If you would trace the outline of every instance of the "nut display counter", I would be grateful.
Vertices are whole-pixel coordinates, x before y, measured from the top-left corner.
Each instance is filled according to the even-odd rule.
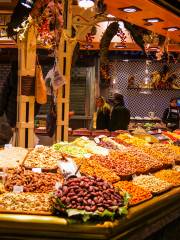
[[[0,229],[1,239],[72,239],[120,239],[127,240],[143,239],[159,230],[171,222],[180,217],[180,188],[176,188],[137,206],[130,208],[127,216],[120,220],[115,220],[114,222],[94,223],[89,224],[85,223],[69,223],[68,219],[51,216],[18,215],[10,214],[0,214]]]
[[[154,143],[150,144],[145,140],[126,133],[114,137],[100,136],[93,139],[85,137],[76,138],[73,142],[59,142],[50,147],[46,146],[37,146],[33,149],[16,148],[9,145],[0,151],[0,165],[1,169],[0,176],[0,235],[2,239],[98,239],[142,240],[163,228],[180,217],[180,147],[170,144]]]

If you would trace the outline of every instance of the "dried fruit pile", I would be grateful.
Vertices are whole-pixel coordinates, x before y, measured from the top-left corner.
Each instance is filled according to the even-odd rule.
[[[150,175],[141,175],[134,178],[133,181],[134,184],[139,186],[143,188],[148,190],[149,191],[154,194],[159,194],[168,190],[173,187],[173,185],[163,180],[159,179],[154,176]]]
[[[152,198],[152,194],[147,190],[135,185],[131,182],[125,181],[119,181],[118,183],[114,184],[114,187],[121,190],[122,189],[124,191],[128,192],[132,197],[129,202],[130,205],[135,205],[147,200],[150,200],[148,199]]]
[[[19,186],[23,186],[23,191],[26,192],[43,193],[52,192],[54,189],[56,182],[62,182],[63,178],[61,174],[59,172],[58,174],[52,173],[36,173],[29,170],[25,170],[22,168],[20,169],[11,170],[9,174],[8,175],[5,185],[5,189],[8,191],[13,191],[13,187],[16,185]]]
[[[67,155],[73,157],[82,157],[89,152],[81,147],[77,146],[76,146],[72,144],[63,144],[63,145],[59,143],[56,144],[54,144],[53,147],[55,150],[60,151],[63,155]]]
[[[88,176],[96,176],[108,182],[113,183],[114,183],[120,180],[120,177],[117,176],[116,173],[115,173],[99,164],[96,160],[90,159],[74,159],[74,160],[79,167],[80,165],[80,173],[85,175]]]
[[[176,186],[174,187],[180,186],[180,172],[173,170],[162,170],[154,174],[157,178],[161,179],[170,183],[174,186]]]
[[[0,195],[0,211],[10,212],[12,211],[18,213],[40,214],[46,214],[46,215],[51,213],[51,203],[49,194],[43,193],[18,193],[5,193]]]
[[[93,177],[82,177],[80,178],[72,178],[68,180],[59,188],[55,194],[53,201],[54,203],[54,207],[55,211],[67,213],[69,217],[70,216],[77,215],[89,216],[94,215],[105,217],[108,212],[110,217],[114,217],[116,214],[120,215],[128,209],[123,208],[124,204],[124,200],[122,196],[115,190],[113,186],[99,178]]]

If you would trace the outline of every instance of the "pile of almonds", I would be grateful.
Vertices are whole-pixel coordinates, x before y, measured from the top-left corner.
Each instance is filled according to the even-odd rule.
[[[123,206],[123,197],[115,190],[113,186],[99,178],[95,177],[81,177],[79,178],[71,178],[66,181],[57,191],[53,200],[54,204],[54,208],[61,211],[65,211],[67,209],[73,209],[84,210],[90,212],[96,212],[94,211],[102,212],[106,209],[114,213],[120,206]]]
[[[25,170],[24,168],[16,168],[18,169],[11,170],[9,174],[5,183],[5,189],[8,191],[13,191],[13,187],[16,185],[19,186],[23,186],[23,191],[25,192],[44,193],[52,192],[54,190],[56,182],[62,182],[63,180],[63,178],[61,174],[60,173],[54,174],[56,173],[39,173],[33,172],[29,170]]]

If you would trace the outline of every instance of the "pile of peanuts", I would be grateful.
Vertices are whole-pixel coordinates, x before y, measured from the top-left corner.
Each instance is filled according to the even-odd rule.
[[[131,182],[125,181],[119,181],[118,183],[114,184],[114,187],[119,189],[123,189],[122,190],[129,193],[132,197],[129,202],[130,205],[135,205],[147,200],[150,200],[148,199],[152,198],[152,194],[147,190],[135,185]]]
[[[80,159],[74,159],[74,160],[79,167],[80,165],[80,173],[89,176],[96,176],[103,179],[104,180],[108,182],[112,183],[116,182],[120,180],[120,177],[116,175],[117,174],[108,169],[102,166],[94,159],[84,159],[78,158]]]
[[[44,193],[52,192],[55,186],[56,182],[62,182],[63,180],[63,178],[61,174],[60,173],[54,174],[56,173],[36,173],[29,170],[26,170],[22,168],[17,169],[11,170],[12,171],[8,174],[7,179],[5,183],[5,189],[8,191],[13,191],[13,187],[16,185],[21,186],[23,186],[23,191],[25,192]]]
[[[90,212],[96,212],[94,211],[102,212],[106,209],[112,212],[116,212],[117,209],[121,206],[123,206],[123,197],[115,190],[113,186],[99,178],[93,177],[82,177],[80,178],[71,178],[66,181],[57,191],[53,200],[55,209],[57,209],[60,211],[64,211],[67,209],[73,209],[84,210]]]
[[[180,186],[180,172],[179,172],[175,170],[162,170],[154,174],[157,178],[161,179],[168,182],[174,186],[176,186],[174,187]]]
[[[148,175],[141,175],[134,178],[133,181],[134,184],[139,186],[143,188],[148,190],[149,191],[153,194],[159,194],[168,190],[174,186],[172,184],[165,181],[161,179],[154,177],[156,176]]]

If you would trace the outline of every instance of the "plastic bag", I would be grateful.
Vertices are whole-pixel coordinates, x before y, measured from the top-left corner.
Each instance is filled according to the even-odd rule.
[[[50,87],[52,83],[53,90],[56,91],[57,89],[65,84],[65,79],[64,77],[60,72],[56,63],[55,64],[52,69],[50,69],[45,78],[46,85],[48,94],[49,95],[51,94],[51,90]]]

